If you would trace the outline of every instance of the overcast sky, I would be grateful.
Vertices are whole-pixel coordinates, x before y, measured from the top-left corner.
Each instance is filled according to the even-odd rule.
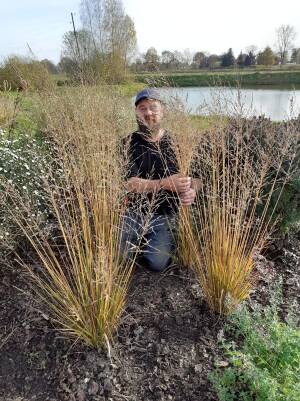
[[[273,46],[275,42],[275,29],[282,24],[289,24],[295,27],[298,34],[295,43],[296,47],[300,47],[300,0],[226,0],[122,0],[126,12],[134,21],[137,33],[139,51],[144,52],[153,45],[159,52],[163,50],[183,50],[188,48],[192,51],[205,51],[212,53],[220,54],[232,47],[236,56],[249,45],[255,45],[260,49],[268,45]],[[48,58],[55,62],[59,61],[61,49],[61,41],[63,33],[72,29],[70,13],[74,11],[76,25],[80,27],[79,10],[79,0],[0,0],[1,10],[0,37],[0,58],[13,54],[27,55],[27,42],[38,59]]]

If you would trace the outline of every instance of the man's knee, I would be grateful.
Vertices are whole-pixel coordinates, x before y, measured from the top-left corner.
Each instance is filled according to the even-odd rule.
[[[171,261],[171,257],[169,254],[165,254],[158,252],[159,253],[154,253],[148,252],[150,253],[144,253],[143,258],[143,265],[147,268],[152,271],[159,272],[163,271],[170,265]]]

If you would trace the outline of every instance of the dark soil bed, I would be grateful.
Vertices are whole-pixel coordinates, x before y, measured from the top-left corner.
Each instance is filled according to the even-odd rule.
[[[191,272],[176,268],[165,274],[154,274],[145,270],[136,272],[132,282],[127,308],[110,354],[88,348],[79,342],[75,343],[64,339],[54,329],[45,310],[41,311],[36,307],[27,279],[18,267],[12,268],[2,267],[0,273],[1,277],[0,294],[0,401],[7,401],[101,401],[107,400],[150,401],[154,400],[195,401],[218,400],[206,375],[217,365],[227,365],[217,344],[218,336],[222,335],[223,321],[209,311],[203,299],[200,289]],[[300,274],[300,238],[295,237],[279,242],[268,251],[268,259],[262,256],[257,258],[256,268],[259,275],[257,288],[250,298],[264,305],[268,303],[270,286],[282,276],[283,280],[283,301],[281,308],[283,320],[291,303],[299,304]]]

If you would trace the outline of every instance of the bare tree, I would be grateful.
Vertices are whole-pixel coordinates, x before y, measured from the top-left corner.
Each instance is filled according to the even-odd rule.
[[[103,26],[104,28],[104,40],[106,52],[112,55],[112,56],[117,55],[121,56],[126,63],[130,57],[134,52],[136,48],[136,34],[133,21],[129,16],[125,14],[121,0],[106,0],[104,4]]]
[[[293,42],[296,36],[296,32],[293,26],[287,25],[281,25],[280,27],[276,29],[276,35],[277,39],[276,43],[279,54],[281,64],[285,64],[287,60],[289,49],[290,51],[293,46]]]
[[[90,33],[93,58],[98,60],[104,67],[106,77],[113,80],[120,80],[125,73],[130,58],[134,53],[136,49],[136,33],[133,21],[129,16],[125,14],[124,8],[121,0],[82,0],[80,11],[83,28]]]
[[[160,61],[160,58],[157,51],[154,47],[150,47],[147,51],[144,56],[145,63],[147,70],[152,71],[158,70]]]
[[[174,56],[173,52],[172,52],[168,50],[163,50],[161,54],[161,62],[167,70],[171,68],[173,63],[174,63]]]
[[[91,41],[92,41],[90,33],[84,29],[77,31],[77,37],[75,38],[74,32],[70,31],[66,32],[63,36],[62,51],[62,56],[67,57],[76,62],[82,62],[88,60],[91,56]]]
[[[194,54],[195,53],[191,52],[189,48],[185,48],[187,49],[184,49],[182,54],[183,56],[184,62],[188,68],[189,65],[190,66],[193,60]]]
[[[256,55],[257,49],[258,49],[256,45],[250,45],[245,48],[247,54],[251,53],[250,52],[254,55]]]
[[[95,51],[99,51],[102,55],[104,53],[103,36],[103,14],[104,4],[103,0],[82,0],[80,6],[80,15],[83,26],[90,32],[92,39],[93,46]]]

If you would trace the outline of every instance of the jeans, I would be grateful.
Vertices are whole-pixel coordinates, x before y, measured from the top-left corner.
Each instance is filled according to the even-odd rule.
[[[138,251],[137,260],[137,264],[145,267],[153,271],[162,271],[168,267],[172,259],[172,253],[174,253],[174,241],[172,229],[175,220],[174,216],[153,214],[151,217],[146,217],[133,212],[129,212],[124,217],[121,238],[121,252],[128,258],[133,258]]]

